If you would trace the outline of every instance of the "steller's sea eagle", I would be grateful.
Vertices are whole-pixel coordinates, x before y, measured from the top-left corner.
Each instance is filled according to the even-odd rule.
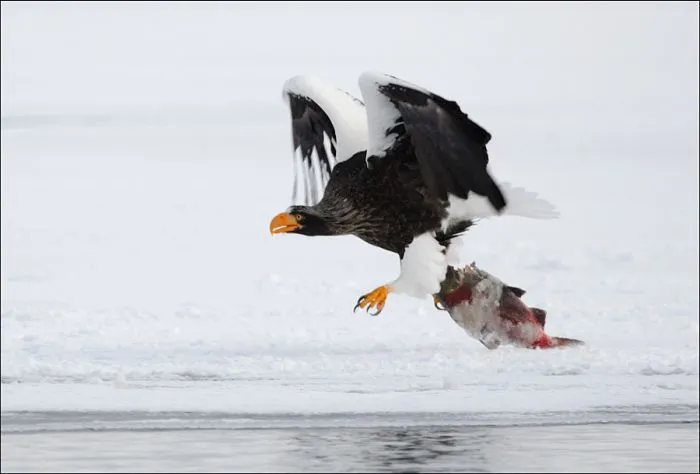
[[[388,294],[392,292],[419,297],[436,294],[452,260],[452,253],[448,251],[454,239],[468,229],[475,219],[506,214],[540,218],[555,218],[558,214],[550,203],[523,189],[497,184],[487,170],[489,133],[463,113],[458,104],[420,87],[389,75],[365,71],[359,78],[359,86],[365,103],[313,76],[295,76],[284,82],[283,95],[291,110],[293,153],[300,149],[300,157],[296,164],[292,206],[272,219],[270,233],[294,233],[308,236],[353,235],[373,245],[398,254],[400,261],[400,274],[396,279],[360,297],[355,308],[376,309],[375,315],[383,310]],[[299,189],[303,195],[303,204],[296,202]]]

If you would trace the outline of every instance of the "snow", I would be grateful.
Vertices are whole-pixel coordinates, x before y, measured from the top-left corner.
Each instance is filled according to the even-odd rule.
[[[504,412],[518,414],[571,411],[570,418],[604,407],[644,418],[659,406],[680,407],[686,419],[698,420],[698,89],[698,4],[514,4],[505,9],[497,4],[377,5],[193,4],[2,3],[1,340],[2,410],[190,410],[244,413]],[[526,291],[525,303],[546,309],[548,334],[585,340],[586,346],[542,351],[504,348],[489,352],[426,299],[391,294],[379,317],[351,311],[360,295],[396,277],[398,258],[352,237],[269,236],[269,219],[288,206],[293,177],[289,112],[280,95],[285,80],[298,74],[315,74],[357,96],[357,77],[363,70],[382,70],[453,98],[494,136],[489,146],[492,171],[499,181],[516,183],[554,203],[561,216],[553,221],[512,216],[484,219],[468,231],[459,250],[461,258]]]

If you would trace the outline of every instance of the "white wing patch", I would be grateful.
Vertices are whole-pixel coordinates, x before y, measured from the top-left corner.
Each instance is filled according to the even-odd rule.
[[[394,81],[391,77],[384,74],[369,72],[364,72],[360,76],[358,81],[362,96],[366,104],[366,112],[368,124],[368,145],[367,156],[383,157],[393,144],[397,137],[395,134],[386,134],[400,119],[401,115],[388,98],[379,92],[378,87]]]
[[[336,136],[336,161],[340,162],[348,159],[358,152],[363,151],[367,149],[368,124],[364,104],[350,94],[328,84],[324,81],[314,76],[306,75],[300,75],[288,79],[283,85],[283,97],[289,105],[289,93],[296,94],[313,100],[328,116],[334,127]]]

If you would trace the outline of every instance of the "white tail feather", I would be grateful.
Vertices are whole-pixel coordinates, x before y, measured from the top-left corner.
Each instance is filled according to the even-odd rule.
[[[501,215],[509,215],[540,219],[556,219],[561,215],[552,203],[540,197],[534,192],[529,191],[521,187],[515,187],[507,183],[500,183],[499,187],[504,195],[507,204],[500,214],[490,204],[487,198],[471,193],[467,200],[460,199],[454,196],[449,196],[448,221],[457,218],[483,218]]]
[[[522,187],[515,187],[507,183],[501,183],[500,188],[504,194],[507,204],[504,214],[533,218],[544,219],[555,219],[559,217],[560,213],[553,204],[543,198],[539,197],[537,193],[528,190]]]

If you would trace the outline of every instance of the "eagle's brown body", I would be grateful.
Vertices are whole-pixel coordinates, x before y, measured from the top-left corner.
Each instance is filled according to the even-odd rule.
[[[438,240],[445,246],[449,245],[449,238],[469,227],[471,221],[460,221],[450,227],[445,234],[441,229],[441,224],[446,215],[447,202],[432,195],[423,181],[416,161],[398,159],[378,161],[371,169],[366,166],[365,153],[361,152],[334,167],[322,198],[319,203],[311,208],[305,208],[307,212],[311,209],[326,221],[330,235],[354,235],[370,244],[401,255],[416,235],[435,230]]]

